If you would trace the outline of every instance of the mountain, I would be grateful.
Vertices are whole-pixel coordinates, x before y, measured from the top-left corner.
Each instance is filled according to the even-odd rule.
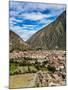
[[[36,49],[47,50],[45,49],[50,50],[56,49],[61,50],[65,50],[66,48],[66,11],[64,11],[56,20],[47,26],[35,33],[31,38],[27,40],[27,43],[30,44],[33,49]]]
[[[21,50],[19,51],[23,50],[27,50],[31,47],[23,41],[16,33],[10,30],[9,33],[10,38],[9,39],[10,51],[11,52],[14,50],[19,50],[17,51]]]

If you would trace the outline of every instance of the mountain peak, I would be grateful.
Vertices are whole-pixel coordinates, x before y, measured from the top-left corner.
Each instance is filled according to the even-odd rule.
[[[62,50],[66,48],[66,31],[65,33],[66,29],[66,11],[65,11],[59,16],[58,17],[54,22],[53,22],[47,26],[37,32],[28,40],[27,39],[27,43],[31,45],[32,47],[32,48],[37,49],[41,48],[39,49],[45,49],[43,50],[48,49],[48,50],[53,49],[62,49]]]

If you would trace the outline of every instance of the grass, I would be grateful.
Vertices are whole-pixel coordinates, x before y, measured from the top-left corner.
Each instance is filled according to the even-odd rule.
[[[44,67],[40,69],[43,71],[48,71],[48,69]]]
[[[21,73],[25,73],[28,72],[28,66],[18,66],[18,70],[22,71],[21,72]]]
[[[15,63],[11,64],[10,62],[10,69],[9,67],[10,74],[14,74],[15,71],[18,67]]]
[[[20,74],[31,73],[35,73],[39,70],[46,71],[48,71],[48,69],[44,67],[37,66],[37,67],[34,65],[30,65],[24,66],[26,65],[22,66],[21,66],[17,63],[10,63],[10,75]],[[38,70],[38,68],[39,68],[39,69]]]
[[[35,66],[29,66],[30,72],[35,73],[37,72],[37,70]]]
[[[14,63],[12,63],[10,64],[10,68],[9,72],[10,70],[10,75],[20,74],[31,73],[36,73],[37,72],[37,68],[36,70],[35,66],[31,65],[32,66],[20,66]]]

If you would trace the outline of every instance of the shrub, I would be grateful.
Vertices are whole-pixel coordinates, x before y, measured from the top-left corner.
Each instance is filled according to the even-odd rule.
[[[47,61],[43,61],[42,64],[43,66],[47,64],[49,62]]]
[[[56,70],[57,69],[53,66],[48,65],[47,69],[52,72],[54,73]]]

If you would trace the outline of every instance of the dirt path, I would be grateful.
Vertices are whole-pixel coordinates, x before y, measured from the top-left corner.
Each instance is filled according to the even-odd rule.
[[[28,86],[29,87],[34,87],[35,85],[36,80],[37,76],[37,72],[34,77],[33,78],[33,79]]]

